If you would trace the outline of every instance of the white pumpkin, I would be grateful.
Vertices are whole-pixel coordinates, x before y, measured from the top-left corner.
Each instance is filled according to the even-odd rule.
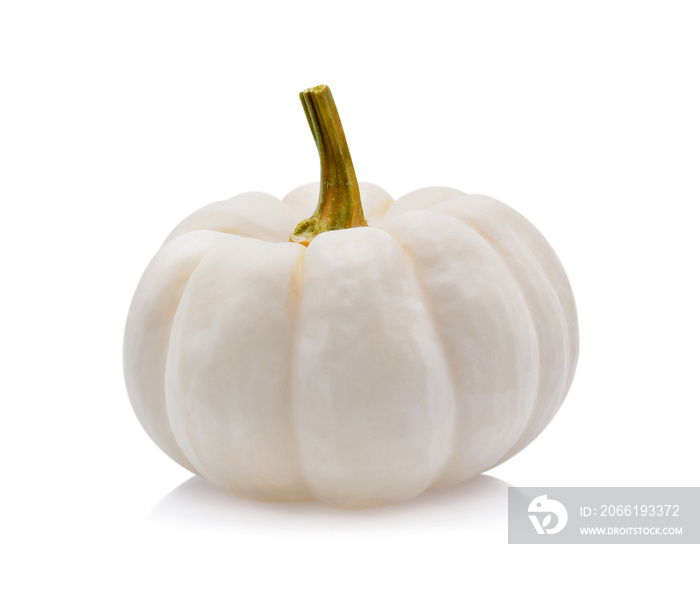
[[[127,320],[124,355],[127,388],[134,410],[148,434],[171,458],[225,490],[260,501],[318,501],[349,508],[371,507],[405,501],[428,489],[462,482],[513,456],[537,437],[558,410],[571,384],[578,354],[577,318],[572,293],[563,268],[545,238],[521,215],[495,199],[444,188],[425,188],[393,201],[384,190],[368,183],[358,186],[367,225],[318,233],[307,246],[288,240],[298,221],[312,213],[319,195],[319,183],[298,188],[281,201],[263,193],[247,193],[200,209],[177,226],[147,268],[137,288]]]

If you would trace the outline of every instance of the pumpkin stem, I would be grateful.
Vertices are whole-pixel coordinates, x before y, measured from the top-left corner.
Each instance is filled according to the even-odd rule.
[[[314,214],[309,218],[299,223],[290,237],[290,241],[299,243],[307,246],[315,236],[323,232],[354,227],[367,226],[362,209],[358,184],[340,118],[330,90],[326,85],[320,85],[301,92],[300,97],[303,106],[318,149],[321,165],[321,184],[318,204]]]

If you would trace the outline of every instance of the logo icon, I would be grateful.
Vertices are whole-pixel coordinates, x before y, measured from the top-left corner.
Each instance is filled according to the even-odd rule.
[[[540,495],[532,500],[528,508],[528,515],[537,533],[541,535],[548,534],[555,534],[561,531],[566,525],[568,518],[568,514],[564,505],[557,501],[552,499],[548,499],[547,495]],[[556,517],[556,522],[554,526],[549,526],[552,521],[552,516]]]

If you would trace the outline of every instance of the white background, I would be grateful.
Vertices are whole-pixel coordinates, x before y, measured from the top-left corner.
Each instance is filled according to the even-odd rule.
[[[206,2],[67,2],[3,2],[0,11],[0,166],[2,278],[2,412],[0,442],[3,464],[0,595],[7,600],[195,599],[426,600],[582,598],[689,599],[697,597],[698,546],[509,546],[506,542],[506,486],[698,486],[699,354],[698,229],[700,197],[700,6],[694,2],[486,2]],[[358,176],[399,196],[421,186],[442,185],[497,197],[527,216],[548,237],[568,272],[580,311],[581,353],[577,377],[560,413],[540,438],[521,454],[475,482],[424,496],[404,506],[354,513],[314,505],[272,506],[228,498],[199,482],[161,453],[142,431],[128,403],[121,370],[121,342],[128,305],[142,271],[173,225],[198,207],[252,189],[279,195],[318,177],[318,160],[297,93],[321,82],[331,86],[343,120]]]

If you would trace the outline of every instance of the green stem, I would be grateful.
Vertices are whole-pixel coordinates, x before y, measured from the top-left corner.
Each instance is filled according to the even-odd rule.
[[[367,226],[362,209],[358,184],[342,126],[330,89],[325,84],[301,92],[300,97],[319,152],[321,164],[321,184],[318,204],[314,214],[309,218],[299,223],[290,237],[290,241],[308,245],[314,237],[323,232],[354,227]]]

